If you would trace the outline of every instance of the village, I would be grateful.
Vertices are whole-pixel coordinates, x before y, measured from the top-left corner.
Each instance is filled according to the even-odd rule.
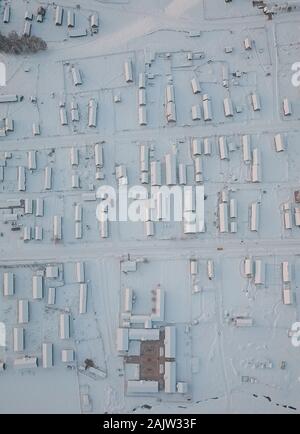
[[[210,0],[120,0],[50,3],[36,1],[0,0],[0,310],[0,413],[211,413],[299,413],[299,348],[298,344],[300,267],[300,179],[299,175],[300,83],[298,87],[299,37],[299,10],[297,2],[266,2]]]

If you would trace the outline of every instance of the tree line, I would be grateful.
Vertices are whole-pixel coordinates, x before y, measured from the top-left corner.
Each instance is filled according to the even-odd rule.
[[[42,39],[38,37],[34,36],[23,36],[25,35],[20,36],[14,31],[5,36],[0,33],[0,52],[10,54],[18,55],[32,53],[36,53],[47,49],[47,43]]]

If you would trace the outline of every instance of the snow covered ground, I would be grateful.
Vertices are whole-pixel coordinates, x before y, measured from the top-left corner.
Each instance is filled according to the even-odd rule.
[[[248,0],[124,0],[61,0],[64,13],[62,26],[54,25],[54,5],[48,5],[43,23],[36,22],[37,1],[1,0],[0,5],[1,33],[23,32],[25,10],[33,12],[31,34],[42,38],[49,44],[46,52],[18,57],[0,54],[7,71],[6,87],[0,87],[0,96],[18,95],[18,102],[0,103],[0,213],[0,323],[4,323],[6,334],[5,345],[0,346],[0,413],[90,413],[266,413],[300,413],[300,347],[293,346],[291,330],[300,317],[299,299],[300,275],[300,234],[295,191],[300,190],[300,150],[299,146],[300,88],[292,85],[292,65],[300,61],[299,38],[299,11],[276,13],[271,21]],[[140,148],[143,143],[149,147],[150,161],[161,161],[163,184],[166,177],[165,154],[176,154],[176,163],[185,165],[188,185],[196,186],[194,157],[190,152],[194,138],[202,144],[202,179],[205,195],[205,232],[186,234],[182,222],[154,222],[154,236],[147,236],[144,222],[109,222],[108,238],[101,237],[96,216],[98,200],[90,198],[103,184],[117,188],[116,166],[126,166],[128,186],[140,185]],[[153,292],[158,284],[165,292],[164,320],[152,327],[176,326],[176,382],[188,383],[187,393],[165,393],[162,387],[158,393],[128,394],[128,379],[139,375],[117,350],[117,329],[122,326],[124,290],[132,287],[135,297],[132,314],[139,315],[151,311]],[[223,190],[237,203],[237,216],[229,216],[226,233],[220,233],[220,204]],[[86,313],[80,314],[80,283],[76,271],[77,262],[83,263],[88,291]],[[174,86],[176,105],[176,122],[166,121],[166,86]],[[53,343],[53,368],[43,368],[42,343]],[[39,365],[32,369],[16,369],[14,361],[25,356],[36,357]],[[63,312],[70,316],[70,338],[60,339],[60,317]],[[43,296],[34,299],[32,277],[43,276]],[[25,338],[20,352],[14,349],[14,328],[23,328]],[[139,106],[139,73],[146,74],[145,105]],[[92,98],[97,104],[96,126],[89,126],[88,104]],[[29,300],[29,322],[20,323],[20,300]],[[5,273],[14,273],[14,294],[5,295]],[[62,217],[62,238],[54,240],[53,216]],[[255,261],[262,261],[265,276],[261,284],[255,284]],[[259,214],[257,230],[251,230],[251,206],[258,203]],[[103,377],[95,377],[84,369],[86,359],[92,360]],[[104,167],[96,167],[95,143],[103,147]],[[212,120],[205,120],[204,94],[211,100]],[[252,179],[255,154],[259,156],[260,176],[257,183]],[[238,327],[234,322],[237,317],[252,319],[251,327]],[[47,267],[52,264],[59,267],[59,277],[47,277]],[[133,80],[126,81],[123,65],[131,61]],[[63,362],[61,350],[74,350],[74,360]],[[5,3],[10,4],[10,22],[2,25]],[[283,282],[283,262],[289,262],[290,272],[289,281]],[[45,170],[52,170],[52,185],[45,190]],[[68,10],[75,14],[75,28],[67,28]],[[232,115],[226,116],[223,106],[227,97],[232,103]],[[285,150],[276,153],[275,135],[280,135]],[[75,87],[72,72],[75,67],[80,73],[82,83]],[[128,259],[136,265],[136,271],[126,272],[122,268]],[[144,107],[147,119],[146,125],[140,125],[139,107]],[[210,280],[206,269],[209,259],[214,263],[214,276]],[[243,145],[246,135],[249,141],[250,159],[246,160]],[[198,268],[196,275],[190,274],[190,259],[197,260]],[[25,189],[19,189],[20,168],[25,171]],[[252,94],[259,97],[261,110],[253,110]],[[220,137],[225,137],[227,156],[222,159]],[[100,18],[97,32],[91,28],[91,16]],[[251,259],[251,275],[245,276],[245,258]],[[199,107],[201,118],[193,121],[192,106]],[[75,221],[75,207],[82,205],[82,219]],[[131,341],[129,354],[138,354],[137,341]],[[194,95],[191,84],[195,78],[202,91]],[[283,103],[286,97],[292,113],[284,116]],[[291,294],[290,304],[284,304],[283,288]],[[53,286],[56,290],[55,304],[48,302]],[[5,119],[13,122],[13,131],[5,130]],[[78,120],[72,120],[72,107],[78,107]],[[37,199],[43,202],[43,214],[37,213]],[[211,152],[204,155],[204,142],[210,142]],[[61,124],[60,111],[67,113],[66,125]],[[77,152],[78,162],[72,165],[71,152]],[[33,124],[39,125],[40,135],[33,135]],[[36,167],[29,166],[33,151],[36,159]],[[287,214],[291,217],[291,229],[285,225]],[[71,37],[76,30],[85,36]],[[228,230],[236,221],[237,231]],[[76,239],[78,225],[83,233]],[[247,38],[252,48],[244,49]],[[22,201],[18,205],[11,206],[12,200]]]

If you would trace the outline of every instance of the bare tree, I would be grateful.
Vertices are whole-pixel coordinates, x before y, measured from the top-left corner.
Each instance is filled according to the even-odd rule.
[[[9,54],[22,55],[20,54],[36,53],[47,49],[47,45],[45,41],[39,37],[33,36],[20,36],[14,31],[5,36],[0,33],[0,52]]]

